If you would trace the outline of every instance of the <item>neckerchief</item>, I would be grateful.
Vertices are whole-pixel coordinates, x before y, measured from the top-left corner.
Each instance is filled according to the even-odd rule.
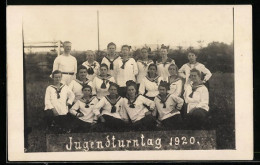
[[[146,67],[150,64],[154,62],[151,60],[145,61],[139,60],[137,61],[141,63],[145,66],[143,67]]]
[[[131,103],[130,98],[127,97],[129,106],[131,108],[135,108],[135,104],[134,104],[140,94],[138,94],[137,96],[136,94],[134,101],[132,101]]]
[[[154,78],[152,79],[148,77],[148,74],[146,77],[149,81],[154,82],[158,85],[158,80],[159,76],[158,75]]]
[[[167,93],[165,99],[163,101],[160,94],[156,96],[156,97],[161,101],[159,102],[163,104],[163,108],[166,108],[166,104],[165,103],[169,97],[170,95],[171,94]]]
[[[168,64],[172,63],[173,60],[169,58],[166,58],[168,59],[164,62],[162,62],[162,58],[158,64],[163,64],[164,68],[166,64]]]
[[[85,108],[89,108],[89,105],[93,100],[95,97],[96,99],[95,95],[92,95],[88,101],[81,99],[79,100],[82,101],[84,104],[85,102]]]
[[[130,59],[124,60],[126,61],[122,60],[122,64],[123,63],[121,67],[121,69],[124,69],[125,67],[126,62],[130,61],[129,60]]]
[[[105,58],[109,61],[110,65],[110,70],[114,70],[114,65],[113,62],[120,56],[115,57],[114,60],[111,61],[106,55]]]
[[[115,113],[116,111],[116,106],[115,106],[117,103],[121,98],[121,96],[118,96],[115,103],[112,103],[109,97],[109,96],[110,95],[106,96],[105,97],[110,104],[111,104],[112,108],[111,109],[111,113]]]
[[[88,84],[88,83],[91,81],[87,79],[87,82],[86,80],[84,84],[84,82],[77,79],[74,80],[81,85],[83,88],[83,86]]]
[[[60,97],[60,93],[62,89],[65,85],[61,83],[60,82],[60,86],[59,90],[56,86],[52,85],[50,86],[52,87],[56,90],[57,98],[58,100]]]
[[[111,75],[107,75],[107,76],[108,77],[104,78],[99,75],[100,76],[96,76],[100,79],[103,80],[102,84],[101,85],[101,89],[106,89],[106,87],[107,89],[106,84],[110,82],[110,80],[107,80],[112,77]]]
[[[199,84],[198,86],[194,87],[192,85],[192,91],[190,95],[188,96],[192,98],[195,91],[199,88],[203,86],[203,84]]]

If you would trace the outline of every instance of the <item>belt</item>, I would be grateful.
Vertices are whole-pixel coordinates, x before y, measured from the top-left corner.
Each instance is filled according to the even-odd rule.
[[[62,74],[74,75],[74,72],[62,72]]]

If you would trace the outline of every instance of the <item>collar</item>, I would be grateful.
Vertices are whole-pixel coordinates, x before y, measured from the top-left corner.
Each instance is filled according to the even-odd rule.
[[[121,98],[121,96],[118,96],[115,103],[113,104],[110,99],[108,94],[106,97],[105,95],[105,97],[110,104],[112,105],[116,105],[117,103]]]
[[[115,61],[116,59],[120,57],[121,56],[116,55],[116,57],[112,60],[110,60],[106,55],[105,57],[110,63]]]
[[[166,102],[169,97],[171,94],[167,93],[165,99],[166,100],[162,100],[161,95],[159,94],[156,96],[160,101],[165,102]]]
[[[93,101],[94,98],[95,100],[96,96],[94,95],[92,95],[89,100],[88,102],[85,100],[82,99],[84,98],[79,99],[81,102],[89,104],[88,103],[89,103]]]
[[[88,79],[87,80],[85,83],[82,83],[84,82],[77,79],[75,79],[76,82],[82,85],[85,84],[87,84],[91,81]]]
[[[60,83],[60,87],[59,90],[60,90],[66,85],[61,83]],[[49,85],[52,87],[57,90],[59,89],[55,86],[53,85]]]
[[[196,66],[201,63],[197,62],[194,64],[187,63],[187,64],[191,69],[191,65],[192,65]]]
[[[109,74],[108,73],[106,78],[104,78],[99,75],[97,75],[98,78],[102,80],[107,80],[111,78],[112,76]]]
[[[146,76],[147,80],[152,81],[150,82],[154,82],[158,81],[158,78],[161,77],[157,75],[154,79],[149,78],[147,74]]]
[[[129,97],[125,97],[128,99],[128,103],[132,103],[133,104],[141,94],[137,94],[135,97],[134,101],[131,102]]]
[[[178,76],[174,81],[170,83],[170,76],[168,77],[168,81],[171,85],[172,84],[180,80],[181,80]]]
[[[172,62],[173,60],[172,59],[168,57],[166,61],[167,62],[162,62],[162,59],[159,60],[158,64],[168,64]]]

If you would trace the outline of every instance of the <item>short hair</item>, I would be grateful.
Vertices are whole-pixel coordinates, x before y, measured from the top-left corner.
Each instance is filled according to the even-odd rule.
[[[121,50],[125,47],[129,49],[130,51],[131,47],[132,46],[127,45],[123,45],[121,48]]]
[[[198,55],[195,51],[191,50],[187,52],[187,56],[190,54],[194,54],[197,58],[198,56]]]
[[[126,83],[126,87],[128,90],[128,87],[133,86],[135,89],[137,93],[137,86],[136,82],[135,82],[132,80],[128,80]]]
[[[108,70],[108,65],[104,63],[103,63],[99,66],[101,67],[99,68],[104,67]]]
[[[196,72],[197,74],[200,78],[201,79],[202,79],[202,75],[200,71],[194,68],[189,72],[191,73],[192,72]]]
[[[87,55],[89,52],[93,54],[94,55],[95,55],[94,51],[90,50],[87,50],[85,54]]]
[[[161,80],[159,84],[158,88],[161,87],[163,87],[167,89],[165,90],[170,90],[170,84],[168,82]]]
[[[116,44],[112,42],[111,42],[107,45],[107,49],[108,48],[113,45],[114,45],[116,49]]]
[[[79,71],[82,69],[88,70],[87,69],[84,65],[80,65],[77,70],[79,74]]]
[[[119,91],[119,85],[113,82],[110,82],[110,85],[108,89],[110,89],[112,87],[116,87],[117,91]]]
[[[51,77],[54,78],[54,75],[57,74],[61,74],[62,76],[62,72],[59,70],[55,70],[54,72],[53,70]]]
[[[178,66],[174,64],[170,64],[169,68],[168,66],[168,71],[170,67],[175,67],[177,73],[178,71]]]
[[[91,91],[92,93],[92,87],[90,85],[86,84],[87,85],[83,85],[82,90],[82,92],[85,88],[89,88]]]
[[[150,67],[155,67],[157,71],[157,65],[153,63],[148,66],[148,71]]]
[[[64,40],[63,45],[67,44],[71,44],[71,42],[69,41],[65,41]]]
[[[148,48],[144,47],[140,49],[142,50],[140,51],[145,50],[147,50],[148,53]]]

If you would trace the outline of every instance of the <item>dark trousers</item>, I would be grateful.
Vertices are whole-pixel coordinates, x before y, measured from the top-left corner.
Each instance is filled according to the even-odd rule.
[[[173,116],[165,119],[161,121],[163,125],[166,129],[174,130],[177,129],[181,129],[182,127],[183,121],[182,123],[182,118],[180,114],[177,114]]]
[[[70,129],[71,127],[71,132],[76,133],[80,133],[89,132],[91,129],[91,123],[85,122],[81,120],[76,117],[74,117],[71,121],[71,125]]]
[[[187,129],[199,129],[197,130],[203,129],[207,129],[207,125],[208,113],[207,111],[201,108],[198,108],[189,113],[187,115],[186,121]]]
[[[122,97],[126,97],[126,87],[119,87],[119,89],[118,94]]]
[[[70,115],[68,114],[64,115],[54,116],[53,112],[51,111],[53,110],[46,110],[44,113],[44,122],[45,128],[50,129],[51,131],[59,133],[62,132],[69,130],[71,126],[71,119],[72,119]]]
[[[107,115],[102,115],[102,116],[105,120],[105,122],[104,123],[98,122],[100,123],[96,125],[94,130],[98,132],[100,131],[104,132],[102,131],[116,131],[114,132],[121,131],[125,131],[127,129],[127,125],[123,120],[115,118],[111,116]]]
[[[132,130],[137,131],[146,131],[150,130],[148,131],[156,130],[156,122],[155,117],[152,116],[152,115],[148,115],[146,116],[140,120],[132,124]]]

